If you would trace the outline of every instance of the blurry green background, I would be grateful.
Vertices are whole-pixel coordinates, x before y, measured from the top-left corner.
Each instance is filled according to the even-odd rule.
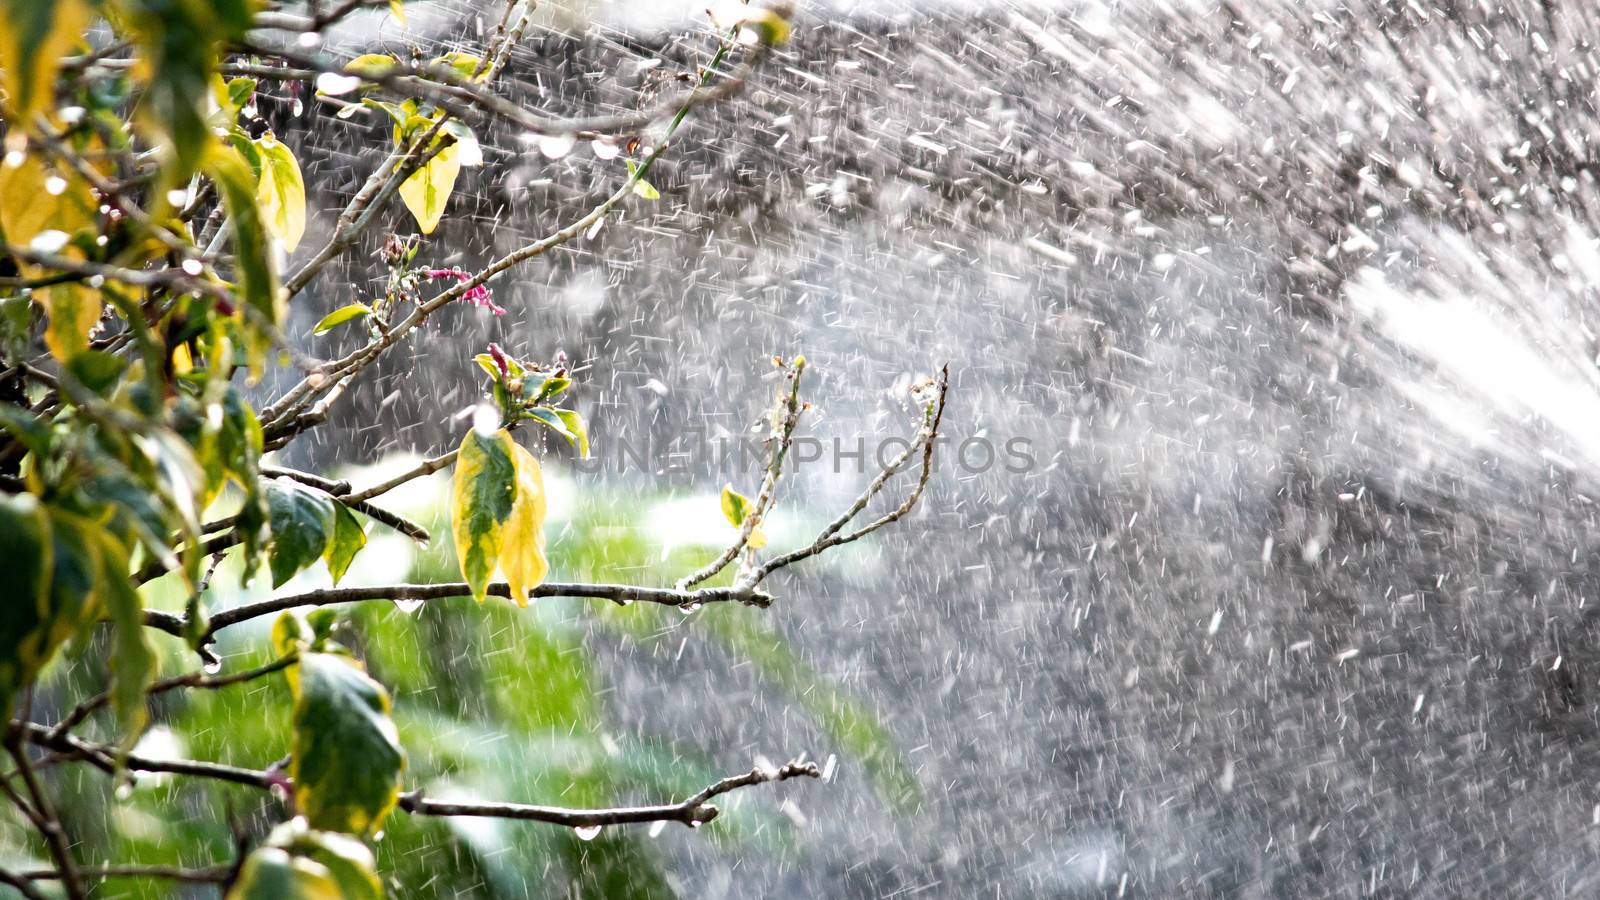
[[[544,599],[521,611],[509,601],[456,598],[403,608],[385,600],[344,606],[340,637],[394,695],[394,717],[410,759],[404,784],[436,798],[498,800],[583,807],[669,802],[761,762],[782,763],[806,750],[831,774],[851,768],[889,810],[916,802],[918,783],[872,711],[810,666],[782,635],[783,602],[766,611],[718,603],[685,615],[674,608]],[[491,819],[390,816],[375,849],[392,894],[407,897],[663,897],[686,893],[670,862],[674,847],[734,865],[745,852],[802,858],[809,850],[805,792],[843,789],[841,785],[801,781],[743,789],[717,799],[724,815],[696,832],[680,826],[608,828],[589,841],[560,826]],[[87,765],[63,764],[47,769],[82,862],[205,866],[233,859],[235,829],[257,837],[290,814],[287,806],[262,791],[196,779],[146,775],[120,789]],[[550,580],[626,582],[660,587],[711,559],[733,536],[713,495],[610,496],[548,469]],[[753,668],[763,691],[799,713],[830,746],[718,747],[713,728],[651,729],[613,698],[615,660],[635,654],[679,660],[692,642],[696,651],[721,655],[720,670]],[[170,692],[160,696],[139,753],[264,768],[286,755],[290,697],[282,675],[218,690]],[[379,504],[425,524],[435,537],[426,548],[368,521],[369,541],[341,585],[459,580],[445,514],[449,470],[379,497]],[[220,633],[217,647],[230,673],[271,661],[269,616]],[[35,715],[66,708],[99,688],[102,673],[58,663],[38,693]],[[149,879],[115,879],[99,884],[97,897],[215,896],[216,887]],[[46,856],[7,808],[0,833],[0,851],[13,866],[44,867]],[[264,578],[240,593],[233,557],[217,573],[207,603],[213,611],[266,595]],[[713,681],[698,678],[683,683],[683,701],[726,716],[728,699]],[[414,464],[416,457],[395,456],[368,468],[338,473],[360,487]],[[199,663],[174,640],[165,640],[164,676],[191,670]],[[277,592],[292,593],[329,583],[320,563]],[[146,587],[149,605],[178,610],[183,600],[159,582]],[[779,516],[770,529],[778,540],[814,524]],[[863,560],[862,550],[844,547],[830,565]],[[108,738],[92,720],[80,733]]]

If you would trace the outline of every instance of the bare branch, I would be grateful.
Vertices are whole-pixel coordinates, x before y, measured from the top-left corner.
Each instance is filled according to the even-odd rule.
[[[817,778],[821,775],[815,763],[794,761],[777,768],[757,768],[743,774],[724,778],[679,803],[597,809],[579,809],[496,802],[475,803],[439,801],[426,798],[420,790],[400,794],[398,807],[414,815],[491,817],[536,821],[576,828],[663,821],[676,821],[695,828],[715,818],[720,812],[709,800],[744,787],[801,777]],[[129,753],[124,762],[129,769],[209,778],[260,788],[283,784],[282,778],[264,771],[186,760],[155,760]],[[36,744],[65,751],[86,751],[103,771],[115,771],[109,762],[115,748],[67,736],[53,737],[49,729],[35,723],[14,723],[14,727]]]
[[[944,366],[934,383],[934,397],[925,408],[922,424],[916,437],[901,454],[880,472],[847,510],[822,530],[811,544],[769,560],[739,579],[736,586],[750,588],[760,584],[772,572],[808,558],[831,548],[855,541],[901,518],[910,512],[918,502],[931,476],[935,449],[942,422],[948,388],[948,366]],[[922,459],[919,480],[910,494],[897,508],[864,526],[844,534],[840,533],[884,487],[893,476],[902,470],[920,449]]]
[[[0,882],[14,889],[28,900],[48,900],[48,898],[35,887],[28,878],[20,874],[13,873],[4,868],[0,868]]]
[[[191,869],[171,866],[149,865],[109,865],[82,869],[77,873],[82,878],[95,881],[117,878],[148,878],[193,883],[225,883],[231,874],[232,866],[220,865]],[[19,877],[32,881],[53,881],[62,879],[62,873],[55,870],[33,870],[19,873]]]
[[[325,606],[376,600],[401,600],[424,601],[471,596],[471,587],[464,582],[432,584],[398,584],[363,587],[327,588],[246,604],[217,612],[209,619],[207,635],[247,620],[302,606]],[[734,602],[764,608],[773,603],[773,597],[757,589],[708,588],[688,591],[614,584],[558,583],[546,582],[530,590],[530,595],[537,598],[569,597],[608,600],[622,607],[637,602],[685,608],[720,602]],[[493,596],[508,598],[511,592],[505,582],[489,584],[488,593]],[[166,630],[165,626],[152,623],[147,617],[146,624]]]
[[[414,467],[374,486],[352,493],[347,499],[352,502],[364,501],[383,494],[418,478],[430,475],[453,464],[460,451],[453,450],[444,454],[426,459]]]
[[[698,827],[716,818],[720,810],[708,800],[743,787],[801,777],[817,778],[821,775],[815,763],[795,761],[773,769],[753,769],[747,773],[722,779],[681,803],[650,806],[581,810],[513,803],[440,801],[428,799],[416,792],[400,795],[399,807],[414,815],[490,817],[534,821],[577,828],[596,828],[601,826],[668,821],[678,822],[690,827]]]
[[[745,548],[773,502],[777,483],[802,410],[799,398],[800,384],[806,361],[803,356],[797,358],[787,370],[788,389],[786,395],[780,394],[780,402],[775,412],[782,415],[781,421],[772,440],[765,475],[752,509],[745,517],[735,542],[723,551],[720,556],[704,567],[679,580],[677,586],[679,590],[688,589],[717,575]]]
[[[258,667],[226,675],[209,675],[200,671],[191,672],[154,682],[146,690],[147,695],[152,696],[180,688],[190,688],[212,690],[250,681],[282,670],[295,662],[297,657],[289,655]],[[61,738],[95,711],[108,703],[111,698],[110,692],[103,692],[80,703],[50,731],[51,739]]]
[[[37,831],[42,835],[59,872],[63,889],[71,900],[82,900],[87,896],[79,877],[69,842],[45,790],[32,766],[19,735],[13,732],[7,736],[6,747],[16,763],[19,774],[31,799],[31,821]],[[22,807],[25,814],[29,812],[28,807]]]
[[[260,469],[261,474],[268,477],[292,479],[316,488],[332,496],[348,495],[353,490],[348,481],[332,480],[313,474],[293,469],[262,465]],[[208,528],[208,531],[219,530]]]

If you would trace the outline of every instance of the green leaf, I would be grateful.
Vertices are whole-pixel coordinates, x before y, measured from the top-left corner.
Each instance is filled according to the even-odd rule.
[[[468,432],[460,447],[454,470],[451,506],[452,531],[460,569],[476,600],[483,602],[487,596],[486,589],[499,562],[505,525],[512,515],[517,489],[515,460],[512,448],[516,445],[504,428],[484,437],[475,429]]]
[[[657,200],[661,197],[659,191],[647,181],[640,177],[638,166],[631,160],[624,160],[629,177],[632,181],[632,193],[646,200]]]
[[[0,74],[0,83],[5,89],[8,115],[14,123],[28,122],[35,113],[45,108],[50,100],[60,59],[82,42],[92,15],[90,4],[84,0],[0,0]]]
[[[742,527],[752,507],[750,499],[744,495],[734,490],[731,484],[726,484],[721,494],[721,509],[727,520],[736,528]]]
[[[581,415],[575,411],[564,409],[556,409],[555,413],[565,425],[567,430],[574,437],[579,454],[585,459],[589,458],[590,452],[589,440],[585,423]]]
[[[54,577],[54,544],[50,520],[43,506],[30,494],[0,496],[0,558],[7,561],[6,580],[10,597],[6,615],[0,617],[0,708],[8,721],[16,692],[33,680],[54,648],[47,645],[45,632]]]
[[[48,421],[44,417],[34,415],[22,408],[8,403],[2,403],[0,407],[0,427],[21,442],[28,452],[43,456],[48,454],[54,442],[52,430]]]
[[[268,841],[324,866],[335,882],[343,900],[381,900],[384,894],[382,883],[376,873],[373,853],[361,840],[338,832],[311,830],[297,819],[277,827]]]
[[[279,587],[298,572],[323,556],[334,533],[334,501],[324,494],[287,479],[274,479],[267,484],[266,495],[272,538],[269,559],[274,587]]]
[[[365,304],[355,303],[334,310],[317,322],[313,329],[313,334],[323,334],[346,322],[372,315],[372,309]]]
[[[364,835],[373,834],[397,801],[400,774],[406,762],[391,718],[388,693],[347,658],[321,653],[305,653],[296,664],[299,676],[294,719],[294,744],[291,776],[296,786],[295,803],[312,828]]]
[[[256,315],[245,317],[246,346],[250,358],[252,377],[258,377],[267,352],[273,341],[272,331],[285,319],[287,305],[268,244],[266,227],[256,200],[256,180],[246,160],[237,152],[222,151],[212,155],[209,172],[221,195],[227,215],[235,260],[236,282],[245,303]]]
[[[68,362],[66,368],[82,385],[94,393],[104,395],[117,381],[127,366],[127,360],[111,353],[97,350],[85,350],[74,355]]]
[[[416,171],[401,184],[399,191],[403,201],[416,220],[422,234],[430,234],[435,230],[453,190],[460,168],[458,144],[452,143],[440,150],[427,164]]]
[[[334,584],[339,583],[356,554],[365,546],[367,538],[360,523],[348,507],[336,501],[333,504],[333,518],[334,526],[332,540],[328,543],[325,553],[328,568]]]
[[[567,427],[566,423],[556,414],[556,410],[550,407],[534,407],[523,412],[523,418],[536,421],[548,427],[572,444],[576,444],[576,436]]]
[[[399,104],[365,97],[362,101],[362,105],[371,108],[378,109],[386,113],[393,121],[397,128],[404,128],[410,115],[407,110]]]
[[[726,484],[721,495],[721,509],[727,520],[736,528],[742,528],[746,519],[754,510],[751,500],[733,489],[731,484]],[[752,531],[746,543],[751,549],[760,549],[766,545],[767,539],[762,528],[758,524]]]
[[[288,146],[269,133],[254,142],[261,161],[260,174],[256,196],[265,226],[270,234],[282,243],[286,252],[292,252],[298,245],[304,232],[306,219],[306,205],[304,185],[298,162]]]
[[[294,856],[277,847],[260,847],[245,860],[237,880],[227,893],[225,900],[342,900],[342,892],[331,871],[320,863],[307,858]]]
[[[780,46],[788,42],[791,32],[791,23],[782,15],[772,8],[752,6],[741,22],[742,28],[753,33],[760,43],[767,46]]]
[[[129,574],[128,548],[108,532],[100,531],[102,569],[99,593],[105,607],[104,613],[114,625],[114,639],[110,662],[112,673],[112,702],[123,733],[122,746],[131,747],[147,720],[146,691],[157,672],[157,659],[147,637],[142,602]]]
[[[211,81],[217,65],[217,42],[225,36],[228,23],[224,14],[234,7],[234,3],[200,4],[184,0],[123,0],[121,8],[125,10],[148,66],[149,80],[139,107],[139,119],[154,144],[162,149],[167,164],[166,179],[169,184],[181,184],[200,167],[213,138],[206,121]]]
[[[247,77],[236,77],[226,82],[227,102],[235,115],[249,103],[255,92],[258,84],[256,79]]]

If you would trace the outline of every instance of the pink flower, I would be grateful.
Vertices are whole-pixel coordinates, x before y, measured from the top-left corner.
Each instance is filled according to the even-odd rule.
[[[485,285],[479,284],[471,287],[463,295],[461,299],[475,306],[486,308],[497,316],[506,315],[506,310],[493,303],[491,291]],[[459,284],[472,280],[473,276],[457,267],[446,269],[426,269],[426,277],[431,280],[442,279],[455,279]]]

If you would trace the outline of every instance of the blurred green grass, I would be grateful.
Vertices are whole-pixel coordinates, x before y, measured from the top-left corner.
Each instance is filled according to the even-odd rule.
[[[407,611],[383,601],[347,606],[339,636],[394,694],[395,719],[410,760],[405,782],[437,797],[471,797],[581,807],[677,800],[750,763],[713,760],[704,748],[666,736],[644,738],[606,731],[608,687],[585,640],[596,631],[635,641],[685,623],[676,609],[542,600],[523,611],[504,601],[480,605],[458,598]],[[647,827],[607,829],[587,842],[565,828],[489,819],[437,819],[396,813],[375,848],[393,896],[510,898],[559,896],[649,898],[675,896]],[[51,774],[82,860],[205,866],[233,856],[233,827],[257,834],[289,813],[281,801],[255,790],[188,779],[141,777],[135,787],[113,793],[105,777],[82,766],[61,766]],[[917,803],[921,789],[886,728],[866,705],[808,666],[769,620],[780,612],[712,604],[694,613],[694,633],[756,671],[767,685],[804,709],[847,761],[859,764],[884,804],[901,811]],[[715,557],[714,542],[665,544],[645,525],[650,509],[684,502],[672,497],[608,496],[588,490],[579,502],[569,482],[552,475],[553,517],[547,528],[552,581],[620,581],[661,587]],[[288,743],[289,693],[280,676],[216,691],[177,691],[159,697],[146,745],[152,755],[181,755],[260,769],[283,757]],[[385,504],[426,524],[437,537],[420,551],[378,526],[345,582],[459,581],[442,503],[448,472],[385,499]],[[804,839],[769,796],[740,797],[735,811],[706,826],[702,838],[720,847],[793,848]],[[230,672],[271,661],[266,620],[225,632],[220,647]],[[211,886],[177,887],[166,881],[128,879],[104,882],[96,892],[101,897],[214,896]],[[40,695],[64,705],[95,690],[99,673],[58,665]],[[0,857],[43,866],[45,856],[7,811],[0,819]],[[191,670],[195,661],[174,641],[165,646],[165,673]],[[225,608],[264,593],[259,580],[251,592],[213,593],[207,607]],[[158,581],[146,601],[163,609],[182,606]],[[214,583],[236,584],[237,562],[229,560]],[[359,484],[382,476],[352,473]]]

